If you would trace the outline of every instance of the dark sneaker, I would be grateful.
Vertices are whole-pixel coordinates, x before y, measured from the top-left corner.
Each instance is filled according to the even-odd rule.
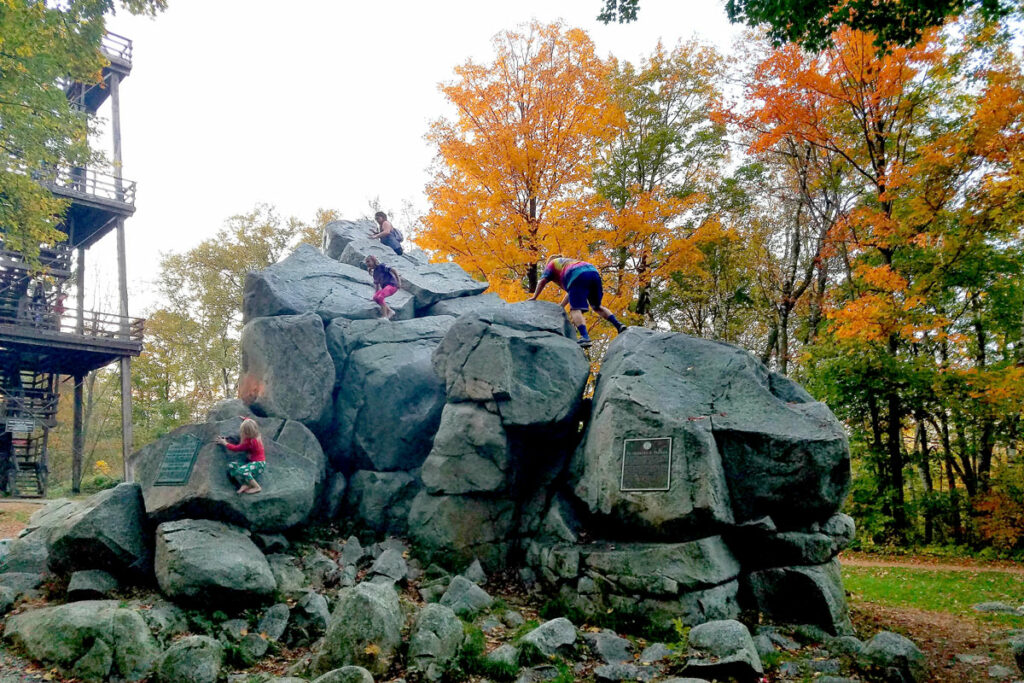
[[[585,348],[589,348],[592,344],[592,340],[589,336],[585,336],[578,339],[578,343],[580,347]]]
[[[626,325],[620,323],[616,328],[617,333],[620,334],[626,331],[627,327]]]

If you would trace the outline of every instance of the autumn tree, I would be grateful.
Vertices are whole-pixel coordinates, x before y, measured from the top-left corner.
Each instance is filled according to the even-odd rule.
[[[986,324],[975,325],[974,352],[962,343],[966,336],[954,335],[954,321],[973,308],[982,309],[980,283],[965,287],[964,272],[990,271],[1000,260],[989,253],[993,244],[1004,244],[1013,219],[1007,219],[1007,194],[998,190],[1013,174],[1013,133],[1020,128],[1019,109],[1009,104],[1020,94],[1018,67],[997,41],[964,42],[947,51],[946,42],[961,39],[934,31],[914,48],[894,48],[879,57],[873,36],[844,29],[834,34],[835,47],[815,56],[792,46],[777,50],[760,64],[748,96],[756,103],[749,124],[760,129],[752,148],[761,153],[787,140],[842,161],[864,192],[856,207],[828,233],[846,268],[833,292],[828,335],[817,347],[817,366],[810,372],[838,412],[865,424],[865,443],[894,532],[901,536],[908,526],[905,509],[905,467],[918,457],[912,425],[949,416],[935,390],[947,379],[954,358],[987,377]],[[984,470],[995,432],[983,421],[975,443]],[[966,49],[970,57],[953,58]]]
[[[641,321],[656,316],[653,304],[673,273],[693,272],[702,257],[689,238],[710,215],[705,209],[708,194],[719,180],[727,153],[723,127],[710,119],[708,113],[719,96],[719,85],[724,74],[723,58],[714,49],[692,41],[679,44],[669,52],[659,43],[651,55],[636,66],[629,62],[615,63],[611,77],[613,101],[624,114],[624,122],[608,146],[595,174],[595,187],[607,204],[605,216],[609,227],[601,242],[608,265],[606,281],[615,296],[615,309],[631,310]]]
[[[105,16],[120,7],[134,13],[152,14],[166,8],[166,0],[123,0],[115,5],[114,0],[71,0],[59,3],[38,2],[30,0],[7,0],[0,4],[0,176],[0,229],[6,248],[32,255],[37,254],[40,243],[52,244],[64,238],[58,229],[68,202],[56,199],[39,181],[50,176],[53,168],[62,165],[82,166],[98,161],[88,148],[89,122],[82,113],[72,108],[65,94],[63,83],[69,80],[90,84],[100,82],[102,69],[107,62],[99,47],[105,28]]]
[[[598,208],[591,187],[592,170],[602,144],[615,134],[622,115],[610,102],[609,65],[595,55],[593,43],[583,30],[535,22],[516,30],[503,32],[493,39],[494,60],[487,64],[467,63],[456,68],[456,79],[439,87],[455,110],[455,118],[434,121],[427,137],[439,153],[427,192],[430,207],[417,241],[425,248],[455,261],[510,300],[521,299],[537,285],[539,263],[546,254],[558,252],[581,257],[590,256],[592,225]]]

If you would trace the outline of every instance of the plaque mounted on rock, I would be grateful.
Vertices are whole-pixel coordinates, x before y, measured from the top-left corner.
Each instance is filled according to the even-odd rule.
[[[154,482],[152,486],[185,486],[189,481],[194,464],[202,443],[199,439],[191,435],[185,435],[184,437],[174,440],[166,449]]]
[[[644,439],[624,439],[620,487],[620,491],[666,491],[670,489],[671,477],[672,437],[657,437]]]

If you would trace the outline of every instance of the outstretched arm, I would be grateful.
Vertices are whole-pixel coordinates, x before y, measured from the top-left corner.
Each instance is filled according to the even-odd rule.
[[[533,295],[531,296],[530,300],[536,300],[540,295],[543,290],[546,286],[548,284],[549,280],[543,277],[538,283]]]

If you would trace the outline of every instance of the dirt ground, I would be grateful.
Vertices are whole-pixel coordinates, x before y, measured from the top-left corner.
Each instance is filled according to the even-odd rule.
[[[0,539],[15,537],[26,525],[32,514],[43,506],[45,502],[5,499],[0,499]]]

